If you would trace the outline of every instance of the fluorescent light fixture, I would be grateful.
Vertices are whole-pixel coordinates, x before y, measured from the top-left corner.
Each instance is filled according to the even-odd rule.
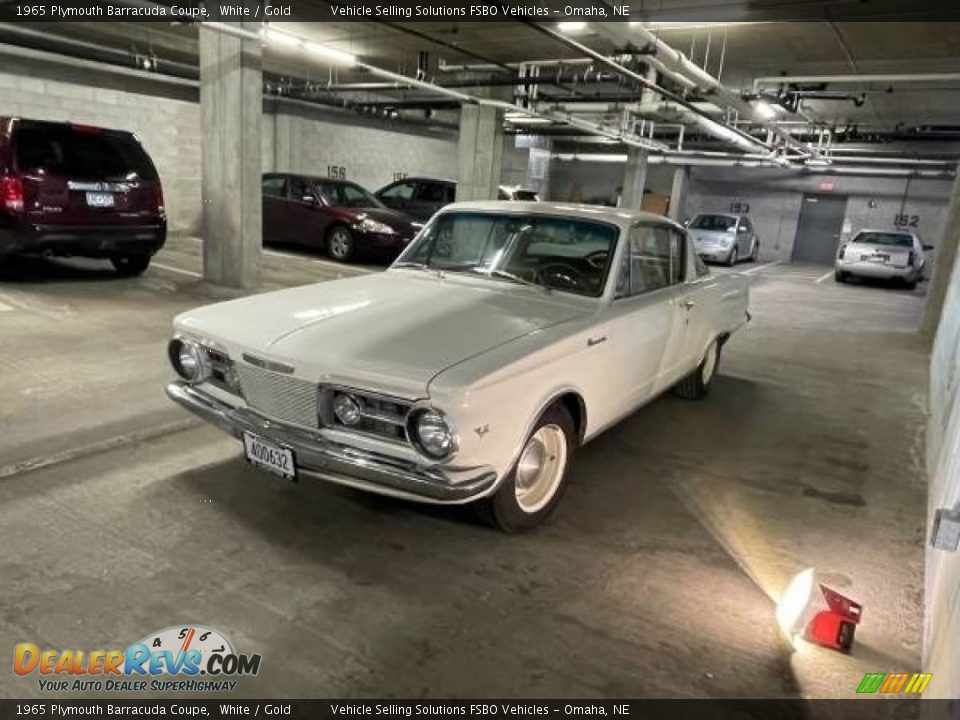
[[[303,46],[307,51],[313,54],[328,58],[337,62],[352,65],[356,63],[357,59],[354,55],[325,45],[313,42],[306,42]]]
[[[591,162],[614,163],[626,163],[628,158],[627,154],[605,153],[577,153],[569,154],[562,153],[552,156],[559,161],[576,161]]]
[[[576,33],[584,31],[586,28],[586,22],[578,21],[569,21],[565,22],[559,22],[557,26],[560,31],[566,33]]]
[[[759,100],[754,103],[754,112],[761,120],[769,120],[775,118],[778,114],[777,108],[764,100]]]
[[[832,164],[829,159],[821,156],[822,157],[814,157],[808,158],[805,162],[806,166],[817,167],[826,167]]]
[[[517,113],[509,112],[504,115],[505,120],[513,124],[548,124],[553,121],[548,118],[528,115],[523,113]]]
[[[282,45],[290,47],[299,47],[302,43],[301,39],[295,36],[268,26],[263,30],[263,36],[266,41],[271,44]]]

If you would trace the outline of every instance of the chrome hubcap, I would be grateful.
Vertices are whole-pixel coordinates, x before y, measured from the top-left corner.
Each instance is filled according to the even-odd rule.
[[[555,495],[563,476],[567,457],[567,437],[559,426],[551,424],[542,427],[529,439],[521,454],[515,473],[515,494],[518,505],[525,513],[534,513],[545,507]]]
[[[715,373],[717,365],[717,345],[715,340],[708,349],[703,362],[702,375],[702,380],[703,384],[709,383]]]
[[[349,240],[343,231],[335,231],[331,238],[331,253],[337,257],[344,257],[349,251]]]

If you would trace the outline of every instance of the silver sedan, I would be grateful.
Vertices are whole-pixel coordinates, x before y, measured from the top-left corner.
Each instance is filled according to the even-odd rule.
[[[922,277],[925,264],[924,250],[930,250],[932,246],[924,245],[916,234],[907,231],[869,230],[860,230],[851,240],[840,244],[835,264],[835,279],[839,282],[844,282],[852,276],[900,281],[912,290]]]

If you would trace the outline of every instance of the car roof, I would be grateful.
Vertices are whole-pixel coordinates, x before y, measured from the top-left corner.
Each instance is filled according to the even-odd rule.
[[[580,218],[588,220],[603,221],[620,225],[640,221],[671,225],[681,229],[681,226],[664,216],[639,210],[576,203],[520,201],[467,201],[453,203],[444,207],[440,212],[445,213],[460,210],[470,210],[482,212],[506,211]]]
[[[267,172],[262,174],[262,178],[277,177],[290,177],[297,178],[309,181],[334,183],[339,184],[349,184],[362,187],[356,182],[347,179],[333,178],[290,172]]]
[[[42,120],[22,117],[0,116],[0,125],[4,125],[10,123],[14,126],[30,127],[37,128],[72,128],[74,127],[95,129],[100,132],[121,134],[135,136],[135,133],[129,130],[108,127],[86,123],[67,122]]]
[[[456,181],[454,180],[439,178],[434,178],[422,176],[406,176],[408,177],[399,178],[388,183],[388,185],[411,181],[423,182],[427,182],[456,185]]]
[[[867,228],[862,228],[857,231],[856,234],[867,233],[872,233],[891,234],[912,236],[916,234],[908,230],[889,229]]]

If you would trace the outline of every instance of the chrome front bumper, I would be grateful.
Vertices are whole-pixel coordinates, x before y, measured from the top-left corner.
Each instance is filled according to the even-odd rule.
[[[446,504],[463,504],[487,495],[497,482],[497,475],[492,469],[480,467],[455,483],[439,470],[414,464],[407,461],[329,441],[317,432],[272,421],[246,408],[235,408],[178,380],[167,385],[166,391],[170,399],[239,440],[247,432],[293,451],[298,472],[368,491],[423,502]]]

